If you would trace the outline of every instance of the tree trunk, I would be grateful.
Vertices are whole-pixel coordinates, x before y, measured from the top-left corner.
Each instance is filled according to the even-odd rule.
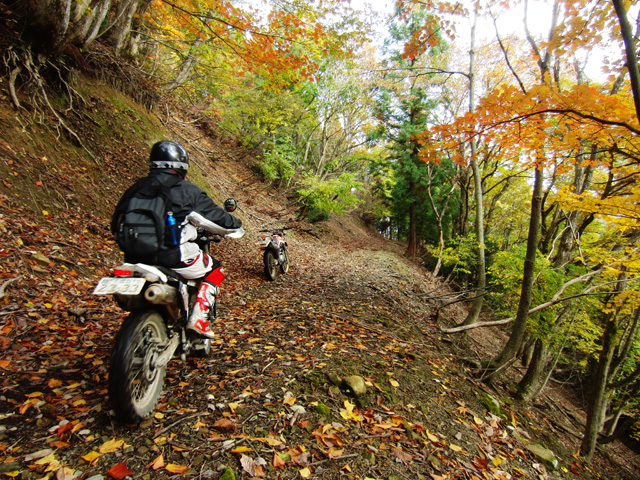
[[[117,55],[131,52],[132,40],[131,36],[133,28],[133,24],[136,18],[140,17],[146,10],[152,0],[123,0],[116,14],[116,20],[110,33],[109,37],[112,41]]]
[[[475,218],[475,225],[477,241],[476,280],[476,288],[477,294],[462,325],[471,325],[477,323],[483,304],[486,287],[486,269],[485,248],[484,225],[484,213],[483,202],[484,198],[480,168],[475,160],[472,160],[472,167],[474,175],[474,192],[476,213]],[[472,150],[475,150],[475,142],[472,142]]]
[[[181,67],[180,71],[174,80],[167,85],[166,87],[169,92],[179,87],[185,83],[189,78],[195,66],[196,62],[196,57],[193,52],[203,43],[203,40],[198,36],[189,49],[189,52]]]
[[[607,425],[604,433],[606,436],[598,441],[599,444],[608,443],[613,440],[609,440],[614,434],[614,433],[618,427],[618,423],[623,413],[624,413],[622,409],[617,409],[613,416],[605,421]]]
[[[522,379],[518,384],[519,396],[525,401],[530,401],[535,397],[539,390],[538,386],[542,383],[548,356],[548,347],[546,339],[536,339],[534,343],[533,353],[526,372]]]
[[[460,199],[460,215],[455,221],[457,234],[461,237],[466,237],[469,232],[469,227],[468,223],[469,215],[469,181],[470,177],[469,170],[461,167],[458,171],[457,181],[459,188],[461,198]]]
[[[612,363],[617,342],[618,328],[619,328],[615,312],[610,319],[605,319],[606,326],[603,335],[603,342],[597,365],[591,378],[587,409],[587,419],[582,443],[580,447],[580,454],[590,461],[594,454],[598,435],[602,427],[609,400],[609,395],[607,391],[607,384],[609,380],[609,369]]]
[[[617,17],[618,17],[625,49],[627,64],[626,64],[630,79],[637,119],[640,121],[640,73],[638,65],[638,58],[632,29],[627,16],[627,12],[624,6],[624,0],[612,0]]]
[[[528,316],[532,298],[533,284],[535,277],[535,262],[540,235],[540,229],[543,183],[544,177],[542,167],[535,169],[533,189],[527,246],[524,264],[520,298],[517,312],[510,337],[502,350],[491,362],[492,368],[497,369],[505,365],[516,356],[526,332]]]
[[[412,259],[416,258],[418,249],[417,246],[417,217],[414,204],[409,205],[409,233],[407,249],[405,253],[406,256]],[[411,187],[411,191],[415,191],[415,187],[412,183]]]
[[[112,3],[111,0],[85,0],[85,3],[79,2],[76,7],[72,20],[73,24],[71,28],[70,41],[81,48],[86,47],[96,39],[100,33],[101,27],[111,8]]]
[[[438,276],[442,263],[443,254],[446,247],[444,231],[443,220],[448,210],[448,204],[452,194],[456,188],[453,184],[447,194],[442,196],[445,200],[440,211],[433,194],[432,188],[433,180],[433,171],[434,167],[431,163],[427,165],[428,182],[427,191],[432,210],[436,220],[436,224],[438,232],[438,246],[437,263],[432,272],[433,276]]]
[[[523,400],[532,401],[543,389],[555,366],[547,367],[549,344],[549,336],[538,338],[534,344],[533,360],[525,366],[529,368],[518,385]],[[562,269],[570,261],[572,252],[577,241],[577,225],[578,211],[572,211],[567,214],[566,224],[557,241],[557,251],[554,258],[553,264],[555,268]],[[583,193],[590,183],[591,173],[591,167],[576,167],[574,179],[574,193],[579,194]],[[568,305],[559,315],[554,325],[550,327],[555,331],[562,322],[561,320],[568,310]],[[592,147],[592,158],[596,153]],[[547,370],[546,377],[542,375]]]
[[[439,236],[439,240],[438,253],[437,257],[438,259],[436,265],[433,270],[433,277],[438,276],[440,269],[442,265],[442,259],[443,253],[445,249],[445,244],[443,228],[442,222],[439,217],[437,221],[437,225]]]
[[[16,10],[25,22],[23,29],[23,38],[35,52],[48,56],[57,54],[67,43],[68,36],[72,13],[72,5],[76,1],[66,0],[35,0],[30,2],[16,2]]]
[[[471,153],[471,167],[473,172],[474,182],[474,196],[476,213],[475,218],[475,225],[477,244],[476,273],[476,288],[477,294],[474,299],[467,315],[462,325],[472,325],[477,323],[483,304],[486,285],[486,270],[485,249],[484,226],[484,198],[481,172],[476,158],[477,152],[477,144],[475,139],[470,143]],[[471,32],[470,62],[469,85],[470,96],[469,103],[469,112],[473,113],[475,109],[475,36],[476,18],[474,15],[474,21]]]
[[[616,418],[616,421],[613,426],[614,426],[613,431],[608,435],[598,440],[598,444],[607,444],[619,439],[628,431],[630,427],[634,425],[639,419],[639,417],[628,417],[620,424],[617,423],[618,418]]]

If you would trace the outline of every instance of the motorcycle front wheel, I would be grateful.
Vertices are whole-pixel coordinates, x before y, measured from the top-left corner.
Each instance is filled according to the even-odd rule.
[[[109,375],[109,399],[118,419],[125,423],[137,423],[147,417],[155,407],[161,394],[167,366],[159,367],[155,365],[156,360],[161,352],[161,347],[166,344],[167,336],[166,326],[159,312],[146,310],[131,313],[124,322],[116,338],[116,343],[112,354]]]
[[[277,278],[277,264],[274,252],[269,248],[267,248],[264,253],[264,271],[266,276],[268,280],[273,281]]]
[[[289,270],[289,258],[288,249],[286,245],[282,247],[282,253],[283,261],[280,266],[280,271],[281,269],[282,274],[287,274]]]

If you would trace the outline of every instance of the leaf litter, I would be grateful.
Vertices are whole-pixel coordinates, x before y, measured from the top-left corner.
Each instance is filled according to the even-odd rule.
[[[170,362],[163,395],[153,415],[137,426],[115,424],[108,407],[106,383],[110,349],[123,316],[112,300],[90,295],[94,285],[120,259],[103,219],[69,211],[34,221],[30,212],[2,196],[0,285],[6,285],[0,300],[2,360],[0,364],[0,475],[16,478],[169,478],[173,476],[218,479],[231,469],[237,478],[428,479],[596,478],[607,469],[611,478],[623,478],[628,469],[602,459],[590,466],[573,457],[578,439],[565,436],[534,408],[515,405],[503,399],[503,415],[490,414],[477,395],[491,388],[474,380],[460,358],[474,355],[439,335],[432,292],[445,287],[402,257],[399,244],[385,242],[353,221],[327,225],[325,231],[304,223],[290,233],[291,270],[272,283],[263,279],[261,255],[249,234],[239,242],[225,242],[215,247],[215,255],[222,260],[228,275],[220,300],[220,313],[214,329],[219,334],[210,357]],[[554,470],[525,448],[523,437],[550,443],[562,460]],[[341,380],[349,376],[362,376],[367,394],[354,397]],[[451,323],[461,316],[454,305],[437,312]],[[479,339],[462,347],[483,350]]]

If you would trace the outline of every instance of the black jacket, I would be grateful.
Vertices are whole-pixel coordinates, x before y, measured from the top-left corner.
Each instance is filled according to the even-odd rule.
[[[129,201],[134,192],[149,182],[157,182],[169,188],[169,197],[172,203],[172,210],[178,225],[182,223],[187,215],[192,212],[196,212],[211,221],[225,228],[234,229],[241,227],[242,221],[231,215],[221,207],[214,203],[204,191],[195,185],[183,179],[175,172],[169,169],[152,169],[147,177],[140,179],[125,192],[119,201],[114,212],[110,225],[112,234],[117,231],[122,217],[126,212]],[[158,262],[167,266],[172,266],[176,264],[176,256],[179,260],[179,252],[168,249],[163,256],[165,260]],[[125,258],[126,261],[135,262],[141,260]],[[177,251],[177,246],[172,248]]]

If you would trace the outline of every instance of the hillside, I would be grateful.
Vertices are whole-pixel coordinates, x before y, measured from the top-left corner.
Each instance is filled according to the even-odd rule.
[[[464,318],[460,304],[443,307],[451,297],[448,287],[402,257],[402,246],[384,240],[359,222],[356,215],[311,225],[296,219],[295,204],[253,175],[251,155],[198,120],[174,108],[151,113],[103,83],[85,79],[74,86],[82,100],[65,119],[83,143],[74,145],[53,118],[46,118],[45,127],[26,114],[18,121],[7,97],[0,98],[0,176],[0,342],[0,474],[16,478],[192,478],[219,479],[227,466],[240,478],[405,479],[475,478],[634,479],[640,469],[640,456],[618,442],[601,448],[591,465],[574,458],[583,421],[579,401],[556,384],[532,406],[517,405],[508,395],[510,383],[483,384],[472,375],[473,360],[490,357],[504,338],[504,332],[478,330],[463,337],[443,337],[438,329]],[[196,166],[188,178],[207,189],[218,203],[230,196],[237,198],[247,234],[242,240],[221,242],[214,251],[227,270],[216,328],[220,337],[210,358],[172,361],[157,414],[135,427],[114,423],[105,394],[110,349],[123,315],[111,300],[90,295],[94,286],[120,259],[108,230],[108,218],[122,190],[146,172],[149,145],[162,138],[173,138],[186,145]],[[260,249],[253,243],[262,224],[295,226],[290,235],[291,271],[274,282],[264,281]],[[355,399],[341,390],[339,379],[352,375],[364,377],[368,393]],[[559,464],[554,468],[536,454],[536,443],[554,452]]]

